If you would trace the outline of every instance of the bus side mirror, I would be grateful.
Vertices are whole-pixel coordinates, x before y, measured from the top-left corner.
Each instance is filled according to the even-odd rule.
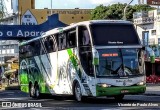
[[[142,66],[142,58],[140,56],[139,61],[139,65]]]

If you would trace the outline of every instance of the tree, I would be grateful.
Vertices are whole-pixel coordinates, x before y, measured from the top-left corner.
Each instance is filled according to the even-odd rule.
[[[93,19],[104,19],[104,18],[106,14],[106,12],[108,9],[106,6],[100,5],[96,7],[91,13],[92,20]]]
[[[124,14],[124,8],[125,8],[127,4],[123,4],[119,3],[117,4],[115,4],[107,6],[100,5],[98,6],[92,11],[91,16],[92,18],[90,19],[122,19]],[[155,9],[155,8],[152,7],[148,5],[133,5],[135,6],[129,5],[127,8],[126,12],[126,16],[127,20],[132,20],[133,18],[133,13],[136,12],[143,11],[147,11]]]
[[[157,9],[146,4],[141,4],[139,5],[134,5],[133,8],[136,12],[145,11],[149,11],[155,9]]]

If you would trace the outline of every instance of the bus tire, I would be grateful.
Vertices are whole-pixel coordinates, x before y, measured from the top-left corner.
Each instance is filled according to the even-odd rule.
[[[35,96],[35,89],[32,83],[29,87],[29,93],[30,97],[34,98]]]
[[[74,96],[75,100],[79,102],[84,100],[84,97],[82,96],[80,84],[77,82],[74,84]]]
[[[123,100],[124,96],[125,95],[116,95],[115,97],[114,95],[115,100],[119,101]]]
[[[40,92],[38,84],[36,84],[34,88],[35,88],[35,92],[34,97],[38,99],[39,97],[40,99]]]

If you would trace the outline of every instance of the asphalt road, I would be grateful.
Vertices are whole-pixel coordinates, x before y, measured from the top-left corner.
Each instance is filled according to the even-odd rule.
[[[119,109],[127,109],[125,110],[131,109],[129,110],[136,109],[159,109],[160,107],[160,96],[150,95],[128,95],[124,97],[124,100],[120,101],[116,101],[112,98],[108,98],[104,97],[100,98],[89,98],[83,102],[78,102],[74,101],[71,97],[61,97],[45,96],[41,99],[33,99],[28,96],[29,95],[18,90],[7,90],[5,91],[0,91],[0,109],[17,109],[21,110],[25,109],[36,110],[42,109],[47,110],[71,110],[94,110]],[[12,105],[8,105],[6,106],[6,102]],[[7,106],[14,106],[14,108],[8,107]],[[2,106],[3,104],[3,108]]]

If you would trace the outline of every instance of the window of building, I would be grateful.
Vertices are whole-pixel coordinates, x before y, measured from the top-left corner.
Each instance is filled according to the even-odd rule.
[[[2,46],[3,49],[7,48],[5,47],[7,46]]]
[[[2,54],[6,54],[6,50],[2,50]]]
[[[10,49],[12,55],[13,53],[14,55],[14,49]]]
[[[10,53],[10,49],[9,49],[6,50],[8,55]]]
[[[47,14],[50,14],[50,11],[47,11]]]
[[[156,35],[156,30],[151,30],[151,35]]]

